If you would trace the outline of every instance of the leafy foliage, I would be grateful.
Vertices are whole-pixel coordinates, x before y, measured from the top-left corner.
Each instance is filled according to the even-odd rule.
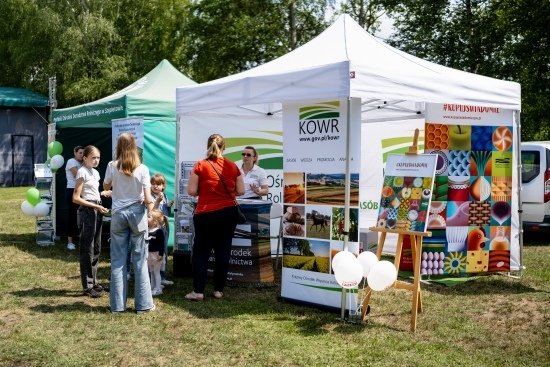
[[[550,21],[550,2],[542,0],[531,1],[481,0],[452,0],[426,2],[407,0],[394,4],[388,2],[389,13],[393,19],[396,32],[388,42],[404,51],[439,64],[490,77],[519,82],[522,87],[522,140],[545,140],[550,138],[550,119],[544,111],[550,100],[550,50],[549,33],[547,25]]]

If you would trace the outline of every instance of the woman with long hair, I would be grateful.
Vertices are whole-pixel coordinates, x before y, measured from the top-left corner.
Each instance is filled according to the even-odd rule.
[[[235,206],[236,196],[244,194],[245,190],[243,178],[236,164],[222,156],[226,143],[220,134],[213,134],[208,138],[206,159],[200,161],[195,164],[188,182],[187,192],[191,196],[198,196],[198,201],[193,218],[194,228],[194,237],[192,257],[193,285],[193,291],[184,297],[189,300],[196,301],[203,300],[207,277],[208,263],[212,250],[214,250],[215,258],[213,281],[214,290],[213,295],[216,299],[222,298],[228,272],[233,234],[237,224],[237,212]]]
[[[112,200],[110,234],[111,238],[110,245],[111,267],[110,302],[111,313],[125,312],[128,293],[128,286],[126,262],[129,243],[131,252],[135,278],[134,300],[136,313],[143,313],[155,310],[152,297],[147,263],[148,247],[145,239],[148,231],[147,208],[150,212],[153,208],[153,200],[151,194],[149,169],[141,163],[135,139],[131,133],[123,133],[118,137],[114,160],[108,164],[103,185],[105,190],[112,189]]]

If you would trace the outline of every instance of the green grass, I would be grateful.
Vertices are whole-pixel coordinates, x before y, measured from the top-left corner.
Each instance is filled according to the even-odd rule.
[[[108,296],[92,300],[81,295],[77,251],[68,252],[65,239],[53,246],[41,247],[35,244],[34,218],[23,215],[19,209],[28,188],[0,188],[0,236],[0,366],[401,366],[549,366],[550,349],[550,247],[545,236],[526,236],[523,256],[527,269],[521,280],[497,275],[486,276],[451,288],[436,284],[422,285],[423,311],[419,316],[416,334],[409,331],[412,292],[396,289],[375,293],[371,299],[372,311],[365,323],[357,325],[338,321],[339,314],[279,301],[280,287],[262,288],[231,287],[226,289],[224,299],[216,300],[208,294],[204,302],[194,303],[182,298],[191,288],[191,279],[176,277],[174,285],[165,287],[164,294],[155,299],[157,311],[142,316],[131,312],[120,315],[110,315]],[[106,285],[109,280],[109,263],[108,248],[104,247],[100,262],[99,279]],[[133,299],[129,299],[129,309],[133,310]],[[280,284],[280,269],[275,279]]]

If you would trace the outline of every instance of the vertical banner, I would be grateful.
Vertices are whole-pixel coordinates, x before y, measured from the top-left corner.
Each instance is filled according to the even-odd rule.
[[[113,119],[112,122],[112,143],[113,157],[115,152],[117,140],[120,135],[124,133],[132,133],[135,139],[138,148],[138,152],[143,162],[144,136],[144,121],[143,117],[127,117],[129,118]]]
[[[517,214],[517,203],[513,202],[513,178],[516,174],[514,168],[514,135],[512,111],[489,107],[448,104],[426,104],[425,152],[437,155],[436,173],[428,222],[428,230],[432,231],[433,237],[424,239],[422,274],[440,274],[440,275],[495,272],[509,272],[512,242],[517,232],[512,220]]]
[[[348,99],[316,102],[283,104],[283,163],[284,177],[283,202],[285,211],[283,221],[283,261],[281,295],[285,298],[336,308],[341,308],[341,289],[331,271],[331,260],[334,254],[344,249],[344,237],[340,232],[344,228],[345,212],[345,190],[348,183],[351,189],[349,208],[349,233],[348,250],[358,255],[359,251],[359,188],[361,123],[360,118],[360,99],[351,99],[350,131],[348,132]],[[355,310],[357,303],[357,293],[352,290],[348,293],[352,300],[346,303],[346,308]],[[349,182],[346,182],[346,163],[349,159]],[[351,138],[348,158],[346,154],[348,133]]]
[[[195,199],[187,195],[187,184],[195,162],[205,158],[208,137],[216,132],[224,137],[226,145],[224,157],[235,162],[238,166],[242,165],[242,151],[247,146],[254,146],[259,154],[259,166],[265,170],[268,177],[269,193],[266,200],[240,200],[241,207],[247,218],[247,223],[237,226],[233,237],[228,277],[228,282],[255,284],[274,283],[274,276],[271,253],[276,253],[270,237],[270,214],[271,202],[282,203],[282,127],[280,118],[270,115],[248,112],[243,109],[235,109],[224,112],[180,116],[178,131],[178,164],[179,170],[177,180],[178,213],[176,220],[180,225],[176,230],[176,242],[174,249],[185,251],[190,251],[192,247],[192,219]],[[213,271],[212,265],[209,270],[210,275]]]

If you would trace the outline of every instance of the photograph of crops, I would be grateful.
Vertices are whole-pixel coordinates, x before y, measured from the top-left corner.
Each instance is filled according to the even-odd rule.
[[[284,172],[284,186],[283,190],[284,194],[284,203],[290,203],[305,204],[305,173],[301,172],[296,173],[294,172]]]
[[[333,207],[332,210],[331,237],[332,240],[337,240],[344,241],[344,236],[343,232],[344,230],[344,221],[345,217],[344,208],[337,207]],[[359,214],[358,209],[354,208],[355,209],[349,208],[349,230],[348,228],[349,235],[348,240],[352,242],[357,242],[358,240],[359,223],[358,222]]]
[[[283,242],[283,250],[284,254],[283,261],[283,267],[329,274],[330,250],[330,242],[317,240],[305,239],[285,238]]]
[[[338,174],[318,174],[308,173],[307,178],[306,189],[307,193],[306,198],[306,203],[310,204],[345,205],[345,187],[346,177],[344,173]],[[358,206],[359,194],[359,173],[352,173],[350,176],[350,206]]]
[[[306,208],[306,236],[313,238],[329,240],[330,238],[330,230],[331,210],[331,206],[323,205],[307,205]]]

